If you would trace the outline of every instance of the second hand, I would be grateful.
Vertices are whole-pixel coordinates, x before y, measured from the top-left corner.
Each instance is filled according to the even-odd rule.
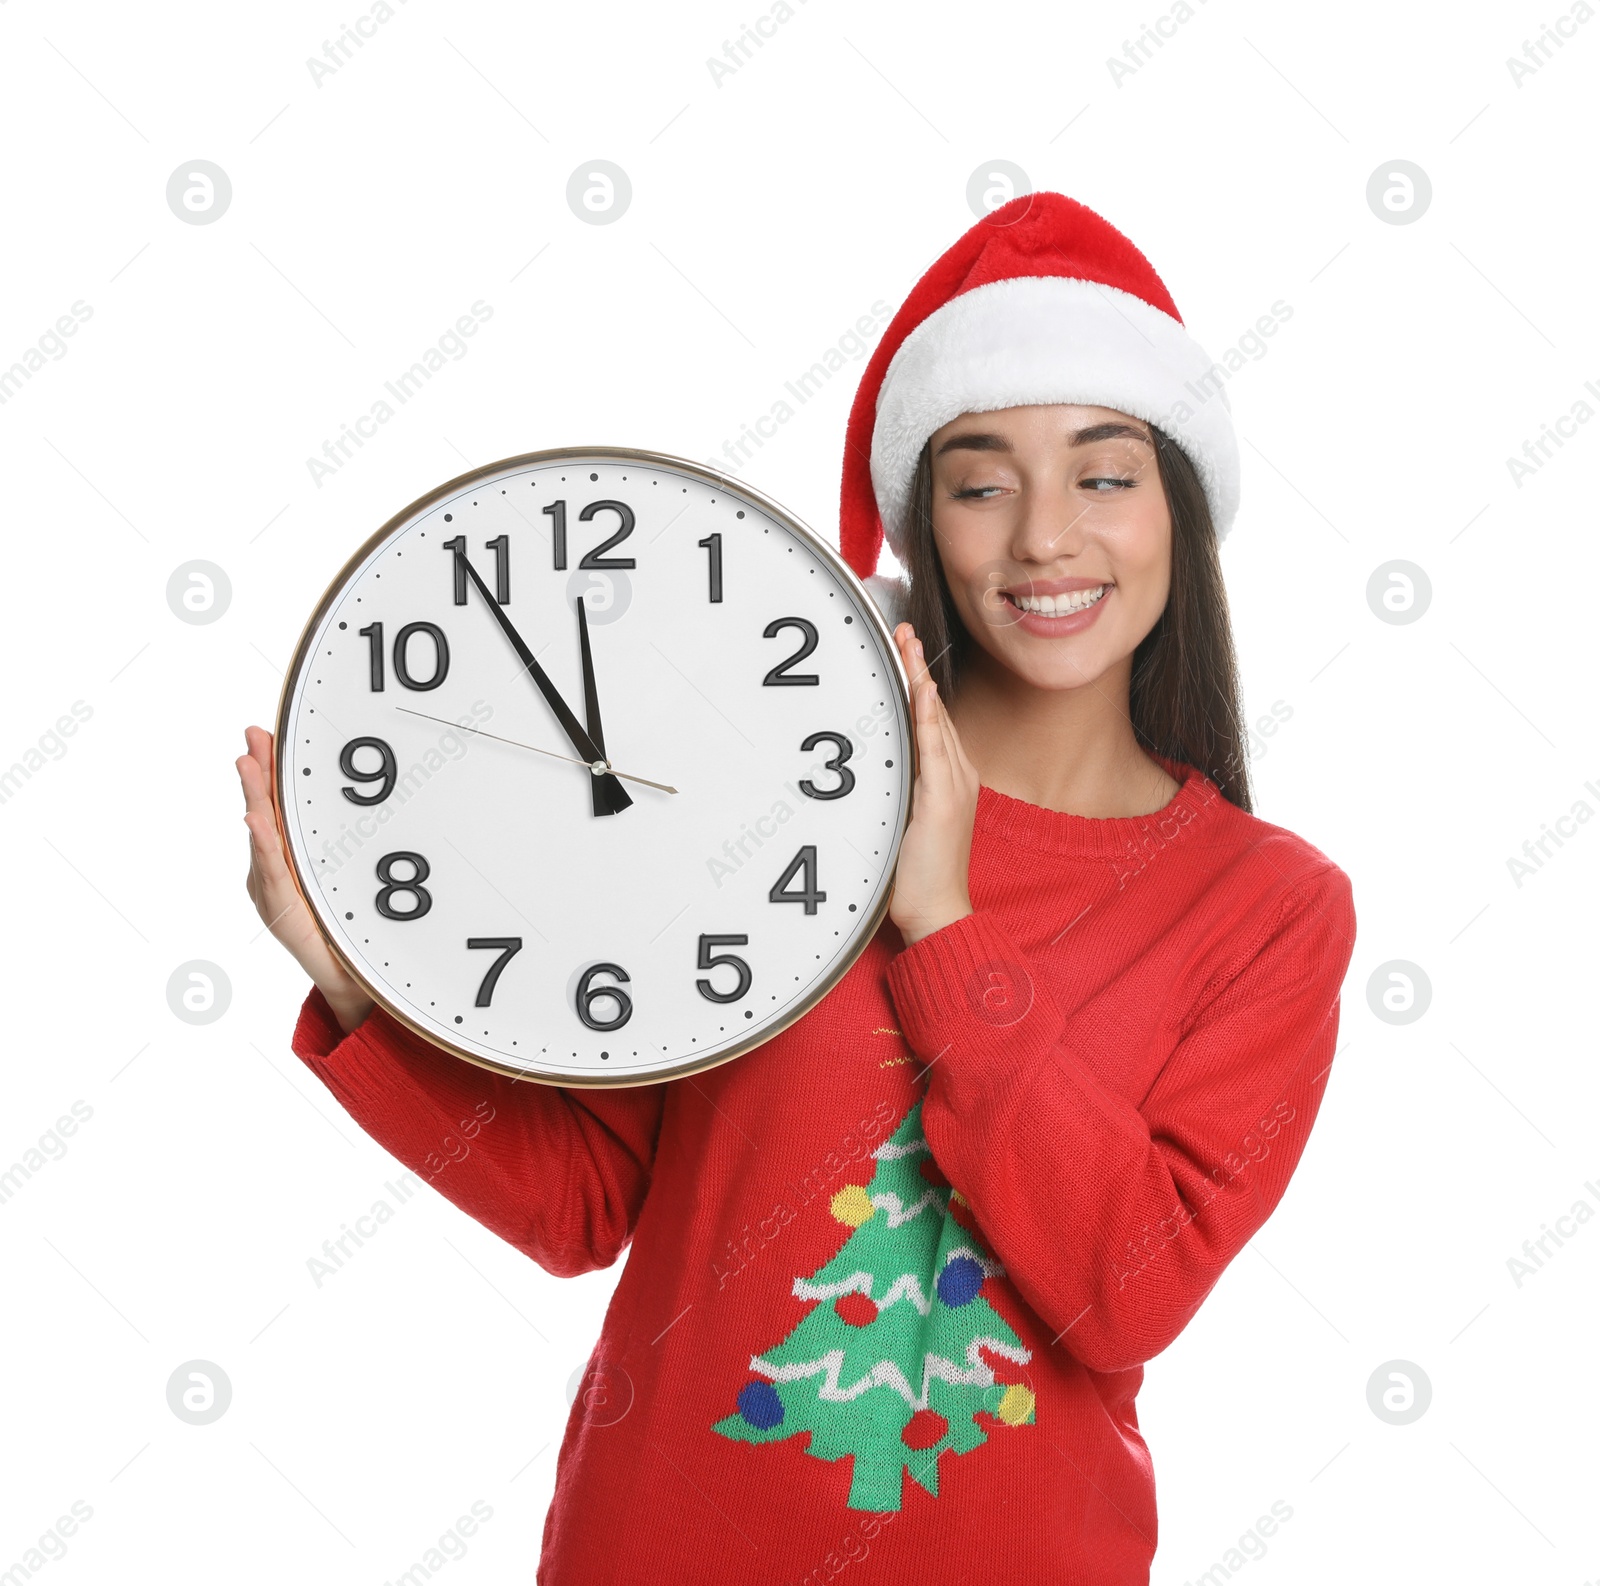
[[[458,723],[407,708],[396,706],[397,711],[441,724],[467,731],[569,763],[580,765],[597,775],[594,766],[578,758],[564,755]],[[604,762],[602,770],[623,780],[633,781],[675,795],[678,790],[668,785],[613,770],[608,762]]]

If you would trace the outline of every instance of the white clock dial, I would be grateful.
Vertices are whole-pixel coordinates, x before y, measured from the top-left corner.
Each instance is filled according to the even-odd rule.
[[[590,447],[526,454],[454,479],[396,516],[355,555],[323,599],[302,637],[279,707],[276,795],[297,880],[328,940],[374,997],[412,1028],[462,1057],[502,1071],[564,1084],[635,1084],[697,1070],[749,1050],[817,1003],[864,947],[884,915],[914,775],[906,681],[886,623],[838,554],[773,502],[712,470],[661,454]]]

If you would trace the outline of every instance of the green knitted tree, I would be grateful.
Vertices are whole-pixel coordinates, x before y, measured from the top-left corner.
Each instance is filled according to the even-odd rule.
[[[765,1444],[809,1432],[809,1454],[829,1461],[854,1456],[848,1507],[879,1512],[900,1510],[905,1469],[933,1496],[938,1496],[938,1458],[947,1448],[964,1455],[988,1441],[978,1411],[1009,1427],[1034,1423],[1034,1395],[1024,1384],[998,1382],[985,1354],[1024,1364],[1031,1355],[981,1294],[984,1278],[1002,1272],[975,1234],[956,1221],[949,1208],[954,1192],[935,1168],[920,1129],[920,1100],[874,1156],[877,1165],[869,1185],[847,1185],[833,1196],[829,1208],[837,1221],[854,1230],[834,1257],[810,1277],[794,1280],[794,1296],[816,1302],[781,1344],[750,1362],[758,1376],[739,1391],[736,1412],[714,1423],[713,1430],[737,1441]]]

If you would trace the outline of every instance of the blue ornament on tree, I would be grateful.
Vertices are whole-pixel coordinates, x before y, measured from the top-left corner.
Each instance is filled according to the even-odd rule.
[[[784,1408],[774,1385],[770,1381],[756,1380],[748,1383],[737,1395],[738,1410],[743,1419],[758,1430],[767,1430],[780,1424],[784,1418]]]
[[[978,1295],[984,1278],[983,1268],[971,1256],[962,1254],[949,1261],[939,1275],[936,1285],[938,1297],[946,1306],[957,1307],[966,1305]]]

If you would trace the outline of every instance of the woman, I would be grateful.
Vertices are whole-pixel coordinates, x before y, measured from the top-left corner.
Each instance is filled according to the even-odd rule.
[[[464,1209],[558,1275],[609,1265],[632,1242],[590,1369],[605,1391],[579,1395],[566,1430],[539,1578],[547,1582],[825,1580],[868,1555],[905,1580],[1146,1583],[1157,1532],[1152,1471],[1134,1408],[1145,1362],[1166,1348],[1283,1195],[1325,1090],[1355,927],[1347,878],[1313,846],[1252,816],[1218,543],[1236,508],[1238,456],[1224,394],[1148,261],[1100,217],[1058,194],[1018,198],[972,228],[919,281],[866,368],[847,433],[841,540],[846,556],[899,621],[894,634],[913,686],[920,768],[887,923],[824,1002],[757,1051],[689,1079],[606,1092],[524,1085],[447,1057],[375,1008],[325,947],[289,881],[269,800],[271,739],[252,728],[239,767],[252,837],[251,898],[314,979],[293,1047],[372,1137]],[[873,574],[883,534],[910,573],[908,583]]]

